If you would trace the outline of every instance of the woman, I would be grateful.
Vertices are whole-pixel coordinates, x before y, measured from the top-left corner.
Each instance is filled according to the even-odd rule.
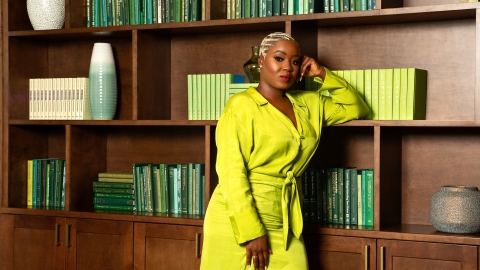
[[[251,88],[230,98],[217,125],[216,140],[218,150],[216,167],[219,178],[219,184],[216,188],[209,203],[204,224],[204,238],[201,270],[222,270],[245,269],[253,263],[254,269],[287,269],[298,270],[309,269],[302,234],[303,223],[301,209],[302,200],[300,177],[318,146],[322,127],[336,124],[362,117],[368,113],[368,109],[355,90],[342,79],[307,56],[301,56],[300,48],[294,39],[286,33],[276,33],[268,34],[261,43],[259,62],[261,73],[258,88]],[[322,86],[319,91],[288,91],[294,82],[313,75]],[[328,90],[332,97],[325,97],[319,93],[324,90]]]

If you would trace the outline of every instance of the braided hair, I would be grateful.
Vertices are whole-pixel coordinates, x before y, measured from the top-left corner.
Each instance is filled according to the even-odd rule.
[[[275,32],[266,36],[262,41],[260,46],[259,55],[263,57],[267,56],[266,55],[266,52],[275,45],[278,41],[283,40],[291,40],[295,42],[299,48],[300,48],[298,44],[293,37],[288,34],[281,32]]]

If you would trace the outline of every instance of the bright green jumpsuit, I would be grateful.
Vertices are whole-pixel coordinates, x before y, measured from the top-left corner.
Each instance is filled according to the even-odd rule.
[[[318,146],[323,125],[328,126],[363,117],[369,110],[356,91],[341,78],[327,69],[324,83],[319,77],[314,79],[323,85],[319,91],[294,91],[285,93],[292,103],[297,123],[297,130],[290,119],[267,101],[254,87],[235,95],[229,99],[218,123],[216,131],[217,157],[216,169],[219,177],[219,183],[214,192],[209,203],[204,222],[204,237],[201,264],[201,270],[234,270],[247,269],[245,242],[267,234],[272,252],[268,270],[298,270],[309,269],[302,235],[303,223],[301,208],[303,196],[299,190],[301,186],[301,176]],[[325,97],[320,93],[324,90],[328,90],[332,97]]]

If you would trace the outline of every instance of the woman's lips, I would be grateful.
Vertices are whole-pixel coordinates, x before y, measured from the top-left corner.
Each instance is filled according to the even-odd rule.
[[[291,78],[291,76],[289,75],[282,75],[279,77],[281,77],[283,81],[288,82]]]

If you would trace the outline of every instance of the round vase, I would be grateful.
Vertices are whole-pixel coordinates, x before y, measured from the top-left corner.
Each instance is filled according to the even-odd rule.
[[[245,72],[250,83],[258,83],[260,80],[260,67],[258,63],[259,51],[259,46],[253,46],[252,49],[252,56],[243,66],[243,68]]]
[[[93,120],[111,120],[114,118],[117,102],[117,88],[115,64],[112,48],[109,43],[95,43],[93,48],[89,73],[89,96],[91,116]]]
[[[29,18],[34,30],[40,30],[59,29],[63,27],[65,19],[65,0],[27,0],[27,10]]]
[[[473,186],[442,186],[439,191],[436,192],[432,195],[430,207],[430,221],[435,228],[439,231],[451,233],[476,233],[480,232],[480,193],[477,187]]]

